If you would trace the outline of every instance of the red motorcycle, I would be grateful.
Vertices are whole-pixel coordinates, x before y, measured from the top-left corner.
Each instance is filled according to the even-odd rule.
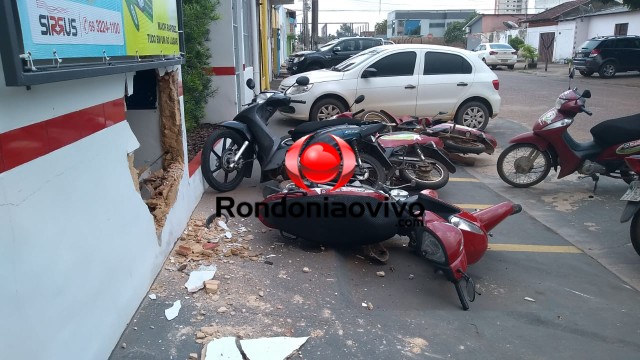
[[[640,255],[640,181],[632,181],[626,193],[622,196],[620,200],[627,201],[626,205],[621,216],[620,222],[624,223],[631,220],[630,233],[631,242],[635,251]],[[625,161],[630,168],[636,173],[640,173],[640,155],[633,155],[626,158]]]
[[[509,216],[521,212],[521,206],[507,201],[476,212],[467,212],[438,198],[435,190],[424,190],[417,195],[409,196],[408,192],[378,184],[377,188],[362,186],[348,186],[333,190],[327,185],[312,185],[309,190],[303,190],[290,183],[288,186],[266,186],[263,192],[265,199],[256,205],[260,221],[268,227],[279,230],[283,236],[300,238],[323,245],[339,247],[380,243],[397,235],[408,237],[410,248],[443,272],[447,279],[454,284],[463,309],[469,310],[468,301],[473,301],[477,292],[473,281],[467,273],[467,266],[479,261],[487,250],[489,232]],[[462,289],[462,281],[466,284],[466,297]]]
[[[397,117],[383,110],[379,111],[367,111],[361,115],[362,119],[366,121],[381,121],[390,125],[387,131],[397,131],[399,130],[416,132],[428,136],[436,137],[442,140],[445,151],[450,154],[475,154],[477,155],[482,153],[493,154],[497,145],[497,140],[491,135],[479,130],[449,122],[436,118],[447,113],[441,112],[432,118],[428,117],[421,118],[409,115]]]
[[[625,164],[624,158],[629,155],[640,152],[640,114],[603,121],[589,130],[594,140],[584,143],[580,143],[573,139],[566,129],[574,122],[574,117],[581,112],[592,115],[585,107],[585,101],[592,96],[590,90],[584,90],[581,95],[575,87],[574,89],[563,92],[558,98],[554,107],[540,117],[535,123],[532,131],[517,136],[510,140],[511,145],[500,154],[497,164],[497,171],[502,180],[512,186],[522,188],[533,186],[545,179],[552,167],[558,172],[558,180],[575,172],[592,178],[595,182],[594,192],[600,175],[622,179],[628,183],[636,179],[636,173]]]

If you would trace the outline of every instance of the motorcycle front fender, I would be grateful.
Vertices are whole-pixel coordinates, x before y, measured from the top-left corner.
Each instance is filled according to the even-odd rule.
[[[252,142],[253,142],[253,138],[252,134],[247,125],[244,124],[237,121],[231,120],[232,121],[227,121],[220,124],[219,125],[219,126],[231,129],[236,131],[242,135],[247,141]]]
[[[629,221],[640,208],[640,202],[630,201],[628,201],[623,211],[620,220],[621,224],[622,223]]]
[[[537,135],[532,132],[529,132],[518,135],[510,140],[509,143],[513,144],[524,143],[532,144],[537,147],[541,151],[546,151],[549,147],[549,142]]]
[[[449,171],[451,173],[455,173],[457,170],[455,166],[448,157],[444,155],[441,151],[432,145],[433,146],[422,146],[422,151],[425,152],[425,156],[436,160],[443,164]]]

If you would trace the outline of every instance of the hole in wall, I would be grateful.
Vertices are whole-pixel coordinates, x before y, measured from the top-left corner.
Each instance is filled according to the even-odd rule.
[[[161,232],[166,221],[166,217],[176,200],[180,182],[184,172],[184,150],[182,124],[178,91],[178,71],[167,72],[160,76],[156,69],[137,71],[133,78],[132,92],[126,96],[127,112],[126,117],[133,132],[141,145],[131,155],[129,160],[134,185],[154,217],[157,234]]]

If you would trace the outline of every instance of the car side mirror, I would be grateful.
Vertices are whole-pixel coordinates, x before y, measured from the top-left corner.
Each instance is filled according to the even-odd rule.
[[[375,77],[377,74],[377,70],[374,68],[367,68],[363,71],[362,75],[362,79],[363,78]]]
[[[589,98],[591,97],[591,93],[590,90],[586,89],[588,90],[584,90],[581,96],[581,97],[585,98]]]
[[[354,102],[355,104],[359,104],[363,102],[365,100],[365,96],[364,95],[359,95],[355,100]]]
[[[246,85],[249,89],[254,90],[255,86],[255,83],[253,79],[251,78],[249,78],[248,80],[247,78]]]
[[[341,47],[337,46],[333,48],[333,52],[337,52],[341,51]]]
[[[301,76],[297,78],[296,79],[296,84],[301,86],[305,86],[308,85],[310,80],[309,79],[307,76]]]

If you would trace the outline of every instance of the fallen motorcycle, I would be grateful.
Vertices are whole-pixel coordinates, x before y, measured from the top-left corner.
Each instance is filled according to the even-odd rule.
[[[397,117],[383,110],[378,111],[368,111],[359,116],[365,121],[381,121],[389,125],[388,131],[413,131],[421,134],[438,138],[442,140],[444,149],[448,154],[475,154],[477,155],[482,153],[493,154],[497,145],[497,140],[492,135],[488,134],[481,130],[475,129],[436,118],[447,113],[441,111],[434,118],[426,117],[420,118],[408,115]]]
[[[265,226],[279,230],[285,237],[299,237],[315,243],[334,247],[364,245],[380,243],[397,235],[408,237],[410,248],[444,273],[447,279],[453,283],[463,309],[469,310],[469,301],[473,301],[477,292],[473,281],[467,273],[467,266],[479,261],[487,250],[489,232],[509,216],[521,212],[521,206],[507,201],[476,212],[468,212],[437,198],[435,190],[425,190],[411,197],[405,190],[379,185],[375,188],[367,186],[346,186],[332,191],[329,185],[313,185],[307,190],[298,188],[294,183],[284,187],[267,185],[263,192],[265,199],[256,205],[259,219]],[[466,296],[462,289],[462,282],[466,284]]]
[[[630,237],[632,245],[637,254],[640,255],[640,181],[632,181],[630,184],[628,189],[624,195],[619,199],[627,202],[620,219],[621,224],[631,220],[630,233]],[[625,161],[630,168],[636,173],[640,173],[640,155],[635,155],[625,158]]]
[[[415,133],[410,131],[401,131],[381,134],[368,138],[358,137],[359,143],[353,143],[351,133],[353,128],[365,124],[380,124],[379,132],[387,126],[382,122],[376,120],[368,121],[362,121],[354,118],[364,109],[354,113],[346,112],[327,120],[302,124],[289,132],[293,141],[296,141],[306,134],[318,131],[313,137],[318,141],[324,139],[328,141],[327,136],[320,135],[319,127],[324,124],[332,126],[331,134],[339,137],[348,142],[354,150],[357,158],[361,152],[373,154],[378,154],[380,148],[384,154],[385,160],[378,158],[379,162],[384,165],[384,169],[371,169],[376,172],[375,181],[363,182],[368,185],[374,185],[378,182],[392,184],[390,185],[413,183],[423,189],[438,189],[444,187],[449,181],[450,173],[456,173],[456,167],[442,151],[444,144],[439,138]],[[363,94],[356,99],[356,103],[360,103],[365,99]],[[347,124],[342,127],[338,124]]]
[[[580,113],[593,114],[585,108],[585,101],[592,96],[590,90],[584,90],[581,95],[576,88],[564,92],[557,98],[555,106],[545,113],[534,123],[532,131],[517,136],[510,140],[511,145],[500,154],[497,164],[497,170],[501,179],[509,185],[520,188],[530,187],[539,183],[546,178],[552,167],[558,172],[558,180],[575,172],[594,179],[594,192],[600,175],[620,179],[628,183],[636,179],[636,174],[625,163],[624,158],[631,154],[640,153],[640,114],[603,121],[590,129],[593,140],[585,143],[578,143],[568,132],[568,127],[573,124],[575,116]],[[574,77],[572,68],[570,78]]]

